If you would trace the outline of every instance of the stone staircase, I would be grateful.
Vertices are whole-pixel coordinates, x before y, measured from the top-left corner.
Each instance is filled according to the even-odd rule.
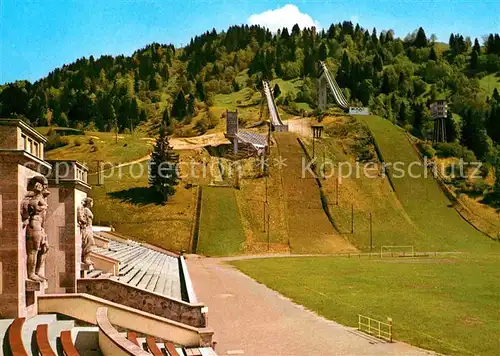
[[[99,336],[100,328],[92,326],[77,326],[74,320],[60,320],[55,314],[41,314],[27,320],[23,318],[0,320],[0,340],[2,344],[2,350],[1,355],[10,356],[88,356],[94,356],[107,355],[101,352],[99,345]],[[179,345],[175,345],[171,342],[159,342],[151,336],[139,337],[133,332],[120,332],[119,335],[136,345],[145,352],[139,353],[129,352],[130,355],[141,355],[145,354],[159,356],[216,356],[215,351],[210,347],[191,347],[187,348]]]
[[[94,356],[100,355],[98,343],[98,328],[94,327],[75,327],[75,321],[71,320],[58,320],[55,314],[41,314],[26,320],[24,318],[4,320],[0,320],[0,340],[2,341],[3,355],[23,356],[27,355],[42,356],[51,356],[76,355],[66,352],[70,345],[64,345],[61,340],[61,334],[65,332],[69,332],[71,336],[71,341],[73,345],[81,345],[77,355]],[[83,336],[84,341],[80,340]]]
[[[135,287],[161,294],[174,299],[182,300],[181,285],[181,279],[179,269],[179,258],[148,248],[138,243],[130,240],[125,242],[113,241],[109,241],[108,248],[98,247],[94,247],[94,252],[118,260],[120,263],[118,275],[112,276],[100,270],[96,269],[86,274],[86,278],[108,277],[128,284]]]

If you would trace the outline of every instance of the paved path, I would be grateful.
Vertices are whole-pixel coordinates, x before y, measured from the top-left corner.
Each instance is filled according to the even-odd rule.
[[[359,334],[353,329],[322,318],[285,298],[278,293],[257,282],[218,259],[204,258],[192,255],[187,260],[190,274],[199,300],[204,302],[209,307],[208,320],[209,326],[215,330],[214,340],[218,342],[216,349],[218,355],[254,355],[258,356],[275,355],[425,355],[433,354],[400,342],[389,344]]]

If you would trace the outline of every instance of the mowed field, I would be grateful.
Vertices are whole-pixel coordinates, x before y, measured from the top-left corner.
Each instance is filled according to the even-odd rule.
[[[467,254],[442,258],[400,258],[370,259],[366,258],[328,257],[280,258],[236,261],[232,262],[241,271],[294,301],[327,318],[356,328],[359,313],[385,322],[389,316],[393,318],[395,339],[445,354],[460,355],[497,355],[500,348],[499,298],[500,290],[498,266],[500,262],[500,254],[484,256]]]
[[[245,233],[243,228],[234,190],[232,188],[218,187],[204,187],[200,221],[200,228],[197,252],[207,256],[222,256],[240,253],[244,250],[245,242]]]
[[[443,251],[488,251],[497,244],[480,233],[460,217],[439,187],[437,183],[429,172],[425,178],[425,167],[415,164],[411,166],[412,162],[420,162],[419,158],[403,132],[389,121],[377,116],[359,116],[358,118],[366,123],[372,134],[380,151],[384,162],[393,164],[397,162],[402,162],[405,172],[402,178],[396,178],[393,170],[389,168],[388,174],[395,189],[396,195],[411,220],[423,234],[415,246],[417,250]],[[409,175],[410,169],[413,177]]]

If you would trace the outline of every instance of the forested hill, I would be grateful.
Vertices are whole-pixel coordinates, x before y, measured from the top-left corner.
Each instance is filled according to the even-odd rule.
[[[300,91],[287,93],[279,100],[287,107],[293,107],[296,102],[304,102],[314,109],[316,102],[316,79],[319,59],[326,62],[351,103],[370,107],[373,112],[406,127],[419,137],[428,137],[431,127],[428,105],[430,100],[440,97],[446,98],[454,115],[449,121],[448,139],[460,141],[472,149],[480,157],[488,156],[500,139],[500,96],[496,87],[499,78],[494,76],[500,71],[500,38],[498,34],[490,34],[485,40],[468,38],[461,34],[451,34],[448,44],[438,43],[421,28],[404,38],[396,38],[393,31],[367,30],[350,22],[342,22],[319,32],[313,28],[301,30],[297,25],[290,30],[284,29],[274,34],[259,26],[233,26],[221,33],[212,30],[194,38],[185,48],[177,49],[173,46],[154,43],[128,56],[107,56],[83,58],[55,70],[46,77],[34,83],[23,81],[2,85],[0,89],[0,117],[19,117],[39,126],[54,125],[111,130],[116,126],[122,131],[146,121],[157,122],[164,120],[171,126],[178,126],[212,105],[214,96],[242,90],[259,91],[262,78],[302,79]]]

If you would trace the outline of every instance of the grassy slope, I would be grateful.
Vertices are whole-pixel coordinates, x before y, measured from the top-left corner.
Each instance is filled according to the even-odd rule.
[[[340,232],[359,249],[365,251],[370,251],[369,227],[369,214],[372,214],[372,247],[377,252],[383,245],[419,245],[423,233],[413,224],[393,192],[387,179],[381,177],[369,178],[361,174],[357,177],[342,178],[340,188],[338,205],[336,205],[337,186],[336,184],[337,174],[322,181],[325,193],[330,204],[330,210]],[[340,139],[336,137],[326,137],[316,144],[316,151],[318,155],[320,165],[323,161],[323,157],[336,163],[345,161],[350,162],[354,161],[353,157],[345,154]],[[353,209],[354,221],[354,232],[351,234],[351,209]],[[310,142],[307,150],[312,151]],[[426,249],[424,245],[420,249]]]
[[[488,95],[490,95],[493,93],[495,86],[500,92],[500,77],[497,72],[497,74],[491,74],[487,75],[480,80],[480,84],[482,89],[485,90]]]
[[[472,354],[491,355],[498,353],[500,327],[498,320],[498,296],[500,292],[498,281],[498,267],[500,255],[485,257],[468,257],[420,260],[398,259],[356,259],[321,257],[316,258],[247,260],[233,262],[241,271],[321,315],[346,325],[357,326],[357,315],[362,314],[385,321],[388,316],[393,318],[395,339],[447,354],[464,355]]]
[[[205,187],[203,190],[203,199],[200,224],[200,232],[197,252],[201,253],[208,256],[221,256],[234,254],[243,251],[245,240],[245,234],[239,213],[234,190],[230,188],[225,188]]]
[[[97,171],[97,165],[96,160],[101,160],[115,165],[121,163],[132,161],[143,157],[150,153],[153,147],[146,139],[125,134],[118,135],[118,143],[115,142],[115,133],[91,132],[87,132],[86,135],[70,136],[65,136],[70,142],[68,145],[52,150],[46,152],[46,159],[73,160],[77,160],[87,165],[91,171]],[[98,149],[94,152],[90,152],[94,145]],[[91,138],[93,140],[93,144],[88,143]],[[76,140],[80,145],[75,145]]]
[[[414,175],[421,175],[421,178],[412,178],[407,174],[402,178],[396,178],[392,179],[398,198],[409,216],[416,225],[423,233],[420,241],[416,245],[417,250],[422,250],[422,247],[433,250],[471,250],[488,251],[494,244],[463,220],[454,209],[450,207],[450,203],[430,174],[424,179],[424,167],[416,166],[411,169]],[[386,163],[404,162],[406,171],[408,173],[408,165],[413,162],[419,162],[419,158],[401,130],[388,121],[376,116],[360,116],[359,118],[367,124],[374,137]]]
[[[181,184],[177,187],[177,193],[164,205],[158,204],[156,194],[148,187],[147,162],[122,169],[121,178],[117,170],[111,178],[105,178],[103,186],[94,186],[90,194],[95,202],[94,206],[95,224],[112,224],[118,232],[155,245],[174,251],[187,250],[189,247],[195,202],[195,188],[187,189]]]
[[[355,248],[336,232],[324,211],[321,202],[320,191],[313,177],[307,173],[302,177],[302,166],[304,154],[297,141],[297,136],[292,133],[280,133],[275,135],[279,152],[285,164],[282,172],[288,222],[288,232],[291,251],[297,253],[331,253],[356,250]]]

